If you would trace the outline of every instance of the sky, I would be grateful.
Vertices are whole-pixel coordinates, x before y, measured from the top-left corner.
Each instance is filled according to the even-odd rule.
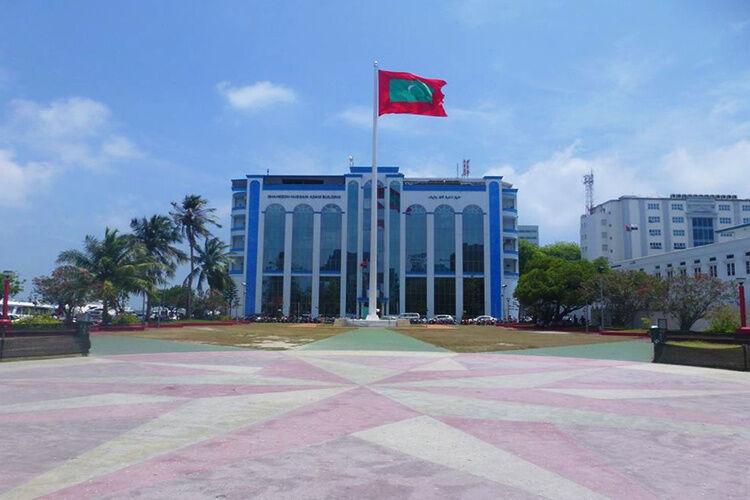
[[[407,176],[454,176],[457,163],[470,158],[472,176],[499,175],[519,188],[519,224],[540,224],[541,243],[578,240],[579,218],[584,208],[583,174],[594,170],[596,203],[624,195],[665,195],[688,192],[750,195],[750,3],[745,1],[509,2],[499,0],[354,2],[350,1],[18,1],[0,0],[0,269],[16,269],[26,280],[52,271],[59,251],[80,247],[86,234],[102,236],[106,226],[127,231],[131,218],[169,212],[170,203],[194,192],[208,198],[225,225],[216,233],[228,239],[230,180],[251,173],[293,174],[346,173],[350,154],[358,165],[370,164],[373,60],[382,68],[444,79],[446,118],[398,115],[382,116],[379,129],[379,165],[398,165]]]

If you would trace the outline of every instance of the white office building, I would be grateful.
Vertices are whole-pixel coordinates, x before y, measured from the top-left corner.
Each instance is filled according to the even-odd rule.
[[[732,239],[728,230],[734,226],[750,223],[750,199],[740,199],[735,195],[708,195],[674,194],[667,198],[654,198],[626,196],[597,205],[587,214],[581,216],[580,243],[583,256],[590,260],[604,256],[611,263],[728,241]]]
[[[496,317],[516,316],[513,294],[518,277],[517,190],[500,177],[466,178],[405,178],[397,167],[378,167],[377,212],[377,302],[381,315],[395,315],[412,311],[428,317],[446,313],[458,318],[490,314]],[[363,317],[367,303],[370,253],[371,167],[353,167],[344,175],[250,175],[232,182],[231,245],[231,275],[240,288],[243,314]]]
[[[523,240],[533,244],[539,246],[539,225],[518,225],[518,236],[519,240]]]

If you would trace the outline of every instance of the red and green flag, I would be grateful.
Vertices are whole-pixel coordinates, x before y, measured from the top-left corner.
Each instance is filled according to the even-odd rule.
[[[441,89],[447,83],[443,80],[425,78],[409,73],[378,70],[379,115],[388,114],[413,114],[445,117],[447,115],[443,107],[444,96]]]

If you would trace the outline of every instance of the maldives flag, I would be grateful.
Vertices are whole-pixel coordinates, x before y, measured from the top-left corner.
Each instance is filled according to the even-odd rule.
[[[410,73],[385,71],[379,70],[378,75],[379,109],[379,115],[388,114],[414,114],[446,117],[447,115],[443,107],[444,96],[441,89],[447,83],[443,80],[424,78]]]

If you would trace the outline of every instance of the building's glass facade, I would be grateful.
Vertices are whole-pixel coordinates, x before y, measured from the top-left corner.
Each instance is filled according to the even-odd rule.
[[[251,198],[243,191],[249,184],[247,180],[233,181],[232,244],[233,278],[253,301],[242,305],[246,314],[364,317],[367,304],[371,263],[370,240],[370,211],[372,207],[369,171],[366,167],[352,167],[350,174],[338,176],[251,176],[256,194]],[[497,296],[511,297],[516,278],[503,265],[506,250],[516,259],[517,243],[511,228],[515,227],[515,213],[501,213],[504,207],[516,206],[516,191],[498,178],[468,179],[407,179],[394,167],[379,167],[377,190],[377,226],[378,306],[380,315],[396,315],[408,312],[430,317],[437,314],[473,317],[503,310]],[[496,220],[499,227],[492,232],[488,220]],[[498,246],[491,234],[503,235]],[[506,270],[490,277],[490,269]],[[239,223],[245,220],[257,220],[256,225]]]
[[[693,217],[691,220],[692,228],[693,246],[700,246],[714,243],[714,219],[710,217]]]

